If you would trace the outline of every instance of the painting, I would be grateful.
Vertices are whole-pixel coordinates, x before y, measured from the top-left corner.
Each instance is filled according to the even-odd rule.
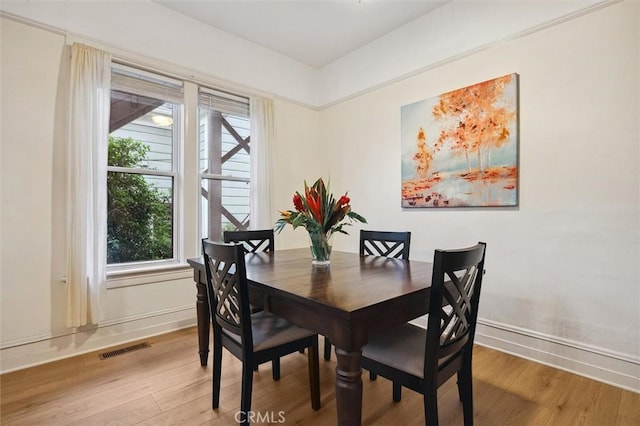
[[[518,75],[513,73],[401,107],[401,138],[402,208],[475,207],[490,207],[517,206],[518,200]]]

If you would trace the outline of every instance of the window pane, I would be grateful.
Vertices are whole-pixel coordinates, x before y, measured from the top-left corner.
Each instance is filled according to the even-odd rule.
[[[107,179],[108,198],[107,263],[109,264],[169,259],[173,258],[173,177],[153,176],[130,173],[108,172]]]
[[[202,233],[201,238],[207,238],[220,241],[222,240],[224,231],[244,230],[248,228],[249,222],[249,183],[245,182],[216,180],[209,180],[203,179],[201,187],[201,210],[202,224],[201,229]]]
[[[167,171],[172,171],[174,105],[150,98],[135,95],[112,91],[111,127],[120,126],[116,129],[112,129],[110,136],[120,140],[119,144],[109,151],[109,166],[114,166],[132,168],[147,168],[152,170]],[[128,106],[126,110],[121,104],[118,108],[118,104],[125,99]]]
[[[249,145],[250,123],[248,118],[234,116],[205,109],[201,109],[200,114],[200,172],[247,178],[250,176],[250,150]]]

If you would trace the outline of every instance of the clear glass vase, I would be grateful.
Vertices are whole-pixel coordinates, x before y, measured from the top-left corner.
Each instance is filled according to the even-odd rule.
[[[331,243],[332,236],[320,231],[309,231],[310,245],[312,260],[312,264],[315,266],[329,266],[332,246]]]

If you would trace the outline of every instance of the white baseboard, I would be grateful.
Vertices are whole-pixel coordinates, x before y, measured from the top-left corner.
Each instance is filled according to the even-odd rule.
[[[83,354],[173,331],[194,326],[196,325],[195,309],[191,306],[124,319],[103,324],[96,328],[75,330],[76,332],[59,335],[37,336],[29,342],[15,342],[11,345],[7,345],[0,350],[0,374],[2,374]],[[197,338],[194,338],[194,362],[200,362],[197,351],[198,345]]]
[[[640,394],[640,358],[592,347],[579,343],[488,320],[479,319],[476,332],[475,343],[612,385],[635,392]],[[70,335],[55,336],[5,348],[0,351],[0,373],[5,373],[78,355],[196,325],[193,306],[173,312],[165,312],[159,316],[139,318],[129,318],[128,321],[110,323],[95,329]],[[426,322],[423,317],[415,321],[418,325],[425,326]],[[198,348],[195,340],[193,348]],[[194,351],[194,360],[198,352]]]
[[[476,330],[475,343],[484,346],[580,375],[638,393],[640,393],[640,359],[636,356],[618,353],[547,335],[487,320],[479,319]]]

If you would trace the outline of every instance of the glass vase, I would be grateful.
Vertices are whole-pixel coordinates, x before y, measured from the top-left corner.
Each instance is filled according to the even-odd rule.
[[[332,246],[331,243],[331,236],[327,236],[326,233],[319,231],[309,231],[310,245],[312,260],[312,264],[315,266],[329,266]]]

